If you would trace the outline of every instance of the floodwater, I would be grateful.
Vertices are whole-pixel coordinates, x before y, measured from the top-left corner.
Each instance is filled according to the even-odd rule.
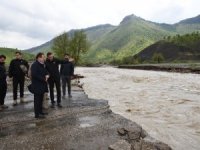
[[[90,98],[103,99],[108,100],[113,112],[117,113],[141,125],[151,136],[168,144],[175,150],[200,150],[200,75],[162,72],[151,71],[135,70],[120,69],[109,67],[105,67],[103,68],[76,68],[76,73],[86,76],[81,81],[84,85],[84,89]]]

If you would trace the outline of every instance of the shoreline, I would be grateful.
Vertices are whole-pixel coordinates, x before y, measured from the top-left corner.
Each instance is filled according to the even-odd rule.
[[[187,73],[200,74],[200,64],[143,64],[145,65],[141,64],[143,65],[119,65],[118,68],[123,69],[133,69],[142,70],[159,71],[172,72],[183,73]]]

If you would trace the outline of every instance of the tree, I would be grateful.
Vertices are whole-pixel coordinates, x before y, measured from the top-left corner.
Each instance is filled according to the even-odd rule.
[[[162,54],[160,53],[154,53],[153,57],[152,55],[152,60],[157,63],[160,63],[164,61],[164,58]]]
[[[62,58],[63,57],[65,53],[69,53],[75,60],[75,64],[78,64],[80,60],[81,55],[87,52],[88,48],[89,48],[89,44],[88,43],[86,33],[85,35],[84,31],[80,30],[81,31],[76,31],[69,37],[67,33],[65,32],[54,39],[53,45],[52,48],[55,53],[57,56]]]
[[[67,33],[65,31],[64,33],[58,36],[54,39],[52,49],[59,58],[62,58],[66,52],[67,53],[69,50],[69,38]]]
[[[80,60],[81,54],[82,54],[86,53],[89,47],[88,40],[87,42],[87,37],[83,30],[79,30],[81,31],[75,31],[70,41],[69,48],[69,52],[71,56],[75,59],[75,64],[78,64]]]

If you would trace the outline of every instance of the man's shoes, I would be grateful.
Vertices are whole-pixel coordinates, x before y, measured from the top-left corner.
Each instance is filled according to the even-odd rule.
[[[48,115],[48,113],[46,112],[43,112],[39,114],[43,115]]]
[[[24,98],[22,96],[20,99],[20,103],[24,103]]]
[[[55,105],[53,104],[52,103],[50,107],[52,108],[55,108]]]
[[[64,100],[66,98],[64,94],[62,97]]]
[[[3,109],[8,109],[8,106],[6,105],[1,105],[0,107]]]
[[[72,98],[72,95],[70,94],[67,96],[70,98]]]
[[[39,115],[34,117],[37,119],[43,119],[47,118],[43,115],[41,114]]]
[[[17,104],[17,100],[14,100],[13,105],[14,106],[18,105]]]
[[[59,103],[56,105],[60,108],[62,108],[62,105]]]

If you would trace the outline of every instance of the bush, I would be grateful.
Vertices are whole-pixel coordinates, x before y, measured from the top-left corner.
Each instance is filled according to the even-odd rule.
[[[152,57],[153,62],[158,63],[160,63],[164,61],[164,56],[160,53],[154,53],[154,55]]]

